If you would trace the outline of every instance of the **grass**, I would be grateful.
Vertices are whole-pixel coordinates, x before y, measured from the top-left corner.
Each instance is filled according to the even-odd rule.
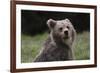
[[[28,63],[33,62],[33,61],[35,57],[39,51],[43,43],[46,39],[48,36],[48,34],[46,33],[42,33],[44,34],[40,34],[33,36],[23,35],[22,33],[21,38],[21,62],[24,63]],[[78,33],[77,36],[76,41],[74,47],[75,54],[75,58],[76,60],[80,60],[89,59],[90,53],[90,49],[89,36],[89,32],[85,32],[81,33]]]
[[[48,35],[46,34],[48,33],[43,33],[45,34],[39,34],[35,36],[21,35],[21,41],[22,39],[21,44],[22,44],[21,47],[21,62],[32,62],[39,51],[44,41]]]
[[[90,37],[89,39],[90,35],[89,34],[91,33],[88,32],[85,32],[81,33],[77,34],[77,36],[76,41],[74,46],[75,50],[74,48],[75,54],[75,58],[78,60],[83,60],[91,58],[90,57]]]

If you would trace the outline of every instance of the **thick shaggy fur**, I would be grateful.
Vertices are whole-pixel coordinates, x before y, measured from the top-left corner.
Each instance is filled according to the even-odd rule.
[[[58,20],[58,21],[51,19],[50,18],[47,22],[48,26],[50,30],[50,34],[48,38],[45,42],[45,43],[42,48],[40,52],[34,61],[35,62],[41,62],[48,61],[46,62],[51,61],[61,61],[72,60],[74,59],[73,55],[74,57],[73,52],[73,48],[72,46],[75,39],[76,33],[74,28],[72,24],[69,20],[70,19]]]

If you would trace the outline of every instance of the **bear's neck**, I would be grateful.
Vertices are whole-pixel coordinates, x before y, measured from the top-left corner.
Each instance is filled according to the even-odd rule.
[[[70,49],[70,46],[62,41],[62,40],[52,35],[49,36],[50,41],[52,41],[55,45],[65,47],[69,47]]]

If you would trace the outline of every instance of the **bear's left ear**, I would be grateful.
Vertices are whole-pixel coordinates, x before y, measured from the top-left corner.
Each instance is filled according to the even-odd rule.
[[[50,29],[53,28],[54,28],[55,24],[56,26],[56,21],[52,19],[49,19],[47,22],[47,24]]]

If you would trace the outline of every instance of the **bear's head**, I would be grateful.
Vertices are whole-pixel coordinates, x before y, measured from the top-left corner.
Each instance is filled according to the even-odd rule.
[[[49,19],[47,22],[49,28],[51,33],[49,34],[52,36],[53,40],[65,43],[67,42],[68,44],[70,42],[71,45],[73,41],[74,41],[76,32],[75,31],[75,30],[72,24],[69,19],[59,20],[55,21],[57,20]]]

